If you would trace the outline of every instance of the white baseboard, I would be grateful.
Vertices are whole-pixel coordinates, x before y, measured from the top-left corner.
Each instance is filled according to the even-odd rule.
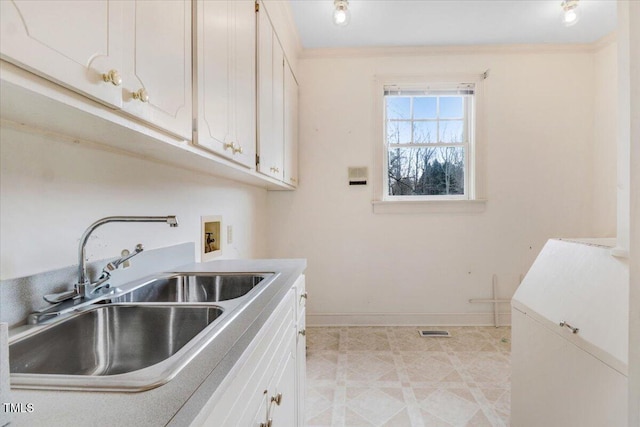
[[[494,326],[494,313],[306,313],[306,326],[436,326]],[[511,326],[511,312],[503,312],[498,315],[499,326]]]

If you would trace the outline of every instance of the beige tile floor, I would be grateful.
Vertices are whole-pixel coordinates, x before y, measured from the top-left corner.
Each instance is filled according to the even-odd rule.
[[[372,426],[427,427],[466,426],[509,426],[510,397],[510,327],[308,327],[307,332],[307,386],[306,409],[307,426]],[[424,338],[419,336],[419,329],[445,329],[451,332],[451,338]]]

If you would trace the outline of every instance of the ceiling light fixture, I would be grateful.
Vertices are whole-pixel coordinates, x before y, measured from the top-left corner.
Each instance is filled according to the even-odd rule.
[[[567,27],[575,25],[579,20],[580,16],[578,8],[578,0],[565,0],[560,4],[563,10],[562,19],[563,24]]]
[[[348,0],[334,0],[335,9],[333,13],[333,20],[335,25],[341,26],[345,26],[349,23],[350,19],[350,12],[348,9]]]

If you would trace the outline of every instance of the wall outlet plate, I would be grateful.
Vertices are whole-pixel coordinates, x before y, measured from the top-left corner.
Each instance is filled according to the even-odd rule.
[[[201,234],[200,238],[201,244],[201,261],[208,261],[221,255],[222,253],[222,246],[223,242],[222,237],[222,216],[209,215],[211,216],[201,216]]]

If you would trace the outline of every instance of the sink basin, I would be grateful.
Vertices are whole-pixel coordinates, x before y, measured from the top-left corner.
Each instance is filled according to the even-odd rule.
[[[111,299],[113,303],[144,302],[197,302],[204,303],[225,301],[243,296],[266,279],[272,273],[258,274],[230,274],[177,273],[157,278],[130,292]]]
[[[201,331],[222,314],[223,310],[218,307],[192,306],[146,306],[106,305],[82,312],[13,343],[9,347],[11,373],[84,375],[103,376],[132,372],[161,362],[177,352]]]

